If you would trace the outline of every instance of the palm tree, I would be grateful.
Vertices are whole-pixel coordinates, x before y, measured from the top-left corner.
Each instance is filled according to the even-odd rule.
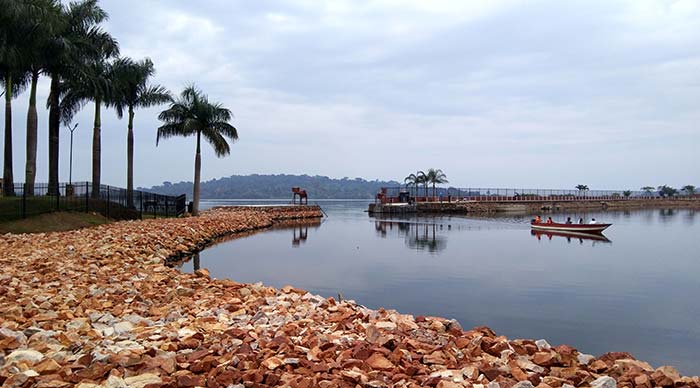
[[[62,100],[60,104],[62,121],[68,125],[74,116],[88,101],[94,101],[94,117],[92,155],[92,196],[95,198],[99,196],[101,179],[101,109],[103,105],[108,106],[112,100],[115,79],[112,65],[106,61],[118,54],[119,50],[118,43],[108,33],[100,38],[90,42],[89,52],[83,53],[83,62],[79,64],[81,72],[75,76],[67,77],[63,87]]]
[[[437,169],[430,168],[426,175],[428,183],[431,183],[433,186],[433,197],[436,197],[436,184],[448,183],[447,177],[441,169]]]
[[[26,2],[26,12],[25,22],[29,27],[28,38],[24,48],[24,55],[26,62],[26,68],[29,74],[30,82],[30,88],[26,127],[25,195],[33,195],[36,172],[37,143],[38,139],[37,131],[38,123],[36,101],[37,85],[40,75],[45,71],[49,58],[51,38],[61,26],[61,9],[59,0],[34,0]]]
[[[4,151],[3,180],[3,190],[5,196],[14,196],[14,191],[12,133],[12,99],[17,95],[22,92],[26,85],[26,73],[22,73],[5,68],[0,70],[0,84],[3,88],[3,94],[5,101]]]
[[[49,110],[49,192],[58,194],[59,138],[61,120],[68,121],[75,112],[72,108],[76,104],[62,104],[61,100],[67,91],[70,79],[89,79],[95,69],[90,66],[98,58],[105,53],[103,50],[111,44],[116,47],[116,43],[112,37],[98,26],[109,17],[104,10],[98,6],[97,0],[84,0],[60,6],[61,23],[54,32],[46,49],[48,59],[44,72],[51,77],[50,91],[47,103]]]
[[[588,186],[586,185],[580,184],[574,187],[578,190],[580,191],[578,192],[584,192],[584,196],[585,196],[585,192],[589,190]]]
[[[127,140],[127,207],[133,207],[133,170],[134,138],[133,131],[134,109],[139,108],[146,108],[170,102],[172,99],[169,91],[160,85],[151,85],[147,82],[155,73],[154,65],[149,58],[136,62],[129,58],[122,58],[114,62],[113,68],[114,80],[116,84],[116,89],[112,98],[112,102],[120,119],[123,117],[125,109],[128,113]]]
[[[416,186],[415,187],[415,196],[417,196],[417,191],[418,179],[417,175],[412,173],[413,174],[411,174],[404,178],[404,182],[407,186],[412,185]]]
[[[23,51],[28,31],[24,18],[27,14],[24,2],[1,0],[0,5],[1,12],[0,17],[0,58],[0,84],[3,88],[3,94],[5,101],[5,112],[3,170],[3,187],[4,195],[9,196],[14,195],[12,131],[12,100],[26,86],[27,74],[24,64],[25,60]]]
[[[157,145],[161,138],[167,138],[175,136],[186,136],[196,135],[196,149],[193,196],[193,215],[198,215],[199,208],[201,161],[201,137],[203,136],[213,147],[217,156],[222,157],[231,153],[227,138],[233,141],[238,139],[237,129],[228,122],[233,118],[230,110],[225,108],[219,103],[211,103],[205,95],[192,84],[181,93],[179,98],[171,103],[170,108],[161,112],[158,119],[165,123],[157,129]]]
[[[417,182],[418,184],[422,184],[424,187],[424,192],[426,199],[428,195],[428,178],[426,173],[422,171],[418,171],[416,175],[417,175]]]

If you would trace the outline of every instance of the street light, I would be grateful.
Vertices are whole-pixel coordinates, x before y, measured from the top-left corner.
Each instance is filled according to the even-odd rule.
[[[70,141],[70,155],[69,160],[70,158],[69,167],[69,185],[72,185],[72,171],[73,141],[73,134],[78,125],[78,123],[77,123],[71,128],[69,125],[68,128],[69,129],[71,134]]]

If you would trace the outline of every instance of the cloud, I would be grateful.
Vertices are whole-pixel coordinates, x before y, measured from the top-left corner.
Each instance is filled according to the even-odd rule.
[[[102,1],[111,18],[107,28],[120,40],[123,55],[152,58],[158,71],[155,80],[178,93],[187,82],[195,82],[211,96],[233,110],[240,137],[229,158],[217,159],[205,149],[203,176],[207,178],[248,173],[302,173],[394,179],[416,169],[443,168],[454,184],[469,186],[533,186],[566,187],[582,182],[596,188],[630,188],[667,181],[679,186],[697,180],[700,111],[696,108],[700,95],[699,3],[692,1],[641,0],[617,2],[597,1],[363,1],[206,1]],[[155,148],[158,108],[136,112],[136,185],[192,179],[193,139],[172,139]],[[104,178],[120,186],[125,180],[125,124],[108,111],[103,112]],[[89,175],[90,126],[92,110],[90,105],[78,116],[81,134],[77,140],[77,175],[86,180]],[[15,175],[22,169],[25,95],[15,101]],[[45,113],[40,112],[40,123],[45,125]]]

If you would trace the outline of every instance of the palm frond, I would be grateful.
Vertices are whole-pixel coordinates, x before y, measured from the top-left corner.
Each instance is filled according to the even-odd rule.
[[[138,97],[138,100],[136,106],[143,108],[146,108],[167,103],[172,101],[172,97],[170,92],[164,87],[160,85],[151,85],[144,88]]]
[[[196,134],[196,132],[183,123],[169,123],[163,125],[158,128],[157,132],[156,145],[160,144],[159,143],[160,139],[165,139],[177,136],[181,136],[185,137],[190,136]]]
[[[207,130],[202,131],[202,134],[207,141],[211,144],[214,149],[215,153],[217,157],[221,157],[226,156],[230,154],[230,147],[225,138],[218,132],[212,128],[208,128]]]

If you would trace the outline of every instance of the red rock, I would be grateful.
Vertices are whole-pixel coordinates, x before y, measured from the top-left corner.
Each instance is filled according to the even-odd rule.
[[[205,376],[197,376],[190,374],[183,375],[177,376],[176,381],[177,387],[184,387],[182,388],[191,387],[197,387],[205,385]]]
[[[646,374],[642,374],[637,376],[634,378],[634,383],[636,387],[650,388],[652,387],[652,383],[650,378]]]
[[[210,273],[208,269],[203,268],[195,271],[194,274],[199,277],[208,278],[210,278]]]
[[[372,369],[383,370],[391,370],[395,368],[395,365],[381,354],[379,353],[374,353],[365,361]]]
[[[270,370],[273,370],[283,365],[284,365],[284,363],[280,358],[276,357],[270,357],[262,362],[262,366]]]
[[[536,364],[543,366],[550,366],[556,363],[556,353],[549,351],[543,352],[538,352],[533,355],[532,361]]]

